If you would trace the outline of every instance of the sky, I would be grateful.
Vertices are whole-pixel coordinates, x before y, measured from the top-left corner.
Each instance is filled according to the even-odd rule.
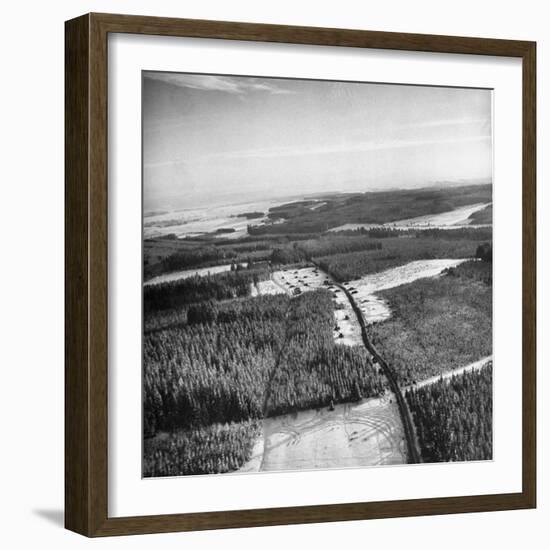
[[[144,210],[190,208],[327,192],[365,191],[447,184],[454,182],[486,182],[492,180],[491,91],[474,89],[212,75],[152,72],[143,72],[143,175]]]

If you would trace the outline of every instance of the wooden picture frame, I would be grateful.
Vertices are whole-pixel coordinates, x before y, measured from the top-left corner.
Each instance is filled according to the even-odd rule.
[[[323,522],[532,508],[536,506],[536,156],[536,46],[535,42],[259,24],[100,14],[88,14],[66,22],[65,33],[66,123],[65,204],[65,306],[65,522],[66,528],[87,536],[101,536]],[[109,33],[131,33],[135,34],[367,48],[512,57],[521,58],[523,75],[523,183],[523,344],[522,387],[523,406],[522,491],[518,493],[294,507],[132,517],[108,517],[108,508],[107,305],[108,290],[107,139],[107,38]]]

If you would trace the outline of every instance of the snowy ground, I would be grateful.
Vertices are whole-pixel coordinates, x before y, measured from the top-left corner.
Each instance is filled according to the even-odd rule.
[[[410,283],[421,278],[432,277],[441,273],[444,269],[453,267],[467,260],[463,259],[438,259],[434,260],[422,260],[416,261],[380,272],[367,275],[359,279],[344,284],[350,292],[361,309],[366,323],[378,322],[388,319],[391,313],[387,304],[375,294],[379,291]]]
[[[261,295],[268,295],[281,294],[286,292],[286,290],[278,285],[271,279],[264,281],[262,281],[255,285],[253,283],[251,286],[251,296],[254,297]]]
[[[172,272],[160,275],[144,282],[144,286],[161,283],[170,282],[195,276],[195,275],[202,276],[210,275],[230,271],[231,267],[231,264],[222,265],[209,267]],[[240,264],[244,266],[247,264]]]
[[[264,217],[250,220],[240,214],[248,212],[259,212],[266,213],[272,207],[282,204],[281,200],[266,200],[260,201],[229,205],[213,206],[178,210],[149,214],[144,217],[144,238],[152,238],[174,233],[179,237],[189,237],[211,233],[222,228],[233,228],[235,232],[226,234],[221,233],[216,236],[222,238],[236,238],[247,234],[246,228],[249,223],[257,224],[268,219]]]
[[[472,363],[451,370],[444,373],[421,381],[414,385],[404,386],[401,388],[403,393],[410,389],[417,389],[437,382],[442,378],[445,380],[449,379],[453,376],[459,375],[464,373],[479,370],[492,360],[492,356],[488,356]]]
[[[388,393],[385,397],[365,399],[357,403],[337,405],[332,412],[326,408],[314,409],[264,420],[263,456],[260,462],[258,451],[262,443],[256,444],[252,459],[241,468],[238,472],[342,468],[359,467],[406,463],[406,446],[398,408],[392,394]]]
[[[451,211],[438,214],[422,216],[398,221],[388,225],[394,225],[400,227],[447,227],[461,225],[469,225],[469,218],[472,214],[489,206],[492,203],[479,203],[458,208]]]
[[[337,405],[332,412],[326,408],[312,409],[292,414],[264,419],[263,434],[255,444],[252,458],[239,472],[358,467],[406,463],[406,446],[402,424],[394,395],[388,391],[384,397],[367,399],[357,403]],[[465,259],[446,260],[422,260],[363,277],[345,285],[361,308],[366,322],[380,321],[390,317],[391,313],[386,303],[375,292],[412,282],[420,278],[437,276],[446,268],[458,265]],[[302,291],[323,287],[333,291],[337,330],[335,334],[336,341],[348,345],[362,345],[359,323],[344,292],[336,287],[330,277],[316,268],[276,271],[271,282],[274,286],[264,288],[292,294],[297,287]],[[488,361],[490,357],[445,374],[444,377],[479,368]],[[438,381],[439,376],[419,383],[416,387]]]
[[[305,267],[307,268],[289,269],[273,272],[273,281],[282,289],[291,294],[296,294],[299,289],[299,293],[320,288],[327,288],[324,282],[331,283],[332,281],[331,277],[315,267]]]
[[[261,282],[252,289],[252,296],[285,293],[294,296],[309,291],[321,288],[327,289],[332,293],[335,310],[334,338],[337,343],[348,345],[362,345],[360,327],[352,308],[343,291],[337,287],[331,277],[315,267],[282,270],[274,272],[271,280]]]
[[[263,432],[257,439],[253,447],[251,457],[240,469],[231,473],[248,473],[261,471],[260,470],[262,463],[264,452],[264,437]]]
[[[405,219],[383,224],[358,224],[350,223],[332,228],[328,231],[333,232],[348,230],[380,228],[393,229],[414,229],[418,230],[429,229],[450,229],[469,228],[490,227],[490,224],[480,224],[474,225],[469,218],[472,214],[489,206],[492,203],[478,203],[471,205],[461,207],[454,210],[438,214],[427,215],[413,218]]]
[[[255,443],[251,459],[240,469],[239,473],[265,471],[358,467],[406,463],[406,447],[403,430],[396,402],[392,393],[388,392],[384,397],[365,399],[358,403],[337,405],[332,412],[326,408],[314,409],[264,420],[263,434]],[[480,360],[417,383],[415,389],[460,374],[480,369],[493,359],[491,355]],[[402,387],[403,393],[413,386]]]
[[[335,338],[337,343],[353,346],[354,345],[363,345],[360,326],[355,313],[351,305],[344,292],[339,289],[335,289],[335,313],[336,323]]]
[[[333,279],[318,268],[311,267],[296,269],[289,269],[274,272],[271,280],[265,281],[252,288],[252,295],[286,293],[294,295],[311,290],[322,288],[332,291],[335,310],[335,325],[334,336],[337,343],[352,345],[362,345],[360,326],[349,301],[342,290],[335,285]],[[367,323],[373,323],[388,319],[392,315],[386,302],[375,293],[379,291],[410,283],[421,278],[437,276],[446,268],[453,267],[467,260],[465,259],[437,259],[416,261],[380,272],[364,276],[360,279],[348,282],[344,286],[348,289],[359,306]]]

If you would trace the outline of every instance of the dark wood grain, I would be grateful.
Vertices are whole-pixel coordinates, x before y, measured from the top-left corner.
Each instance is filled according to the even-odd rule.
[[[252,41],[336,46],[434,52],[521,57],[529,48],[530,42],[522,41],[406,33],[397,33],[359,30],[232,22],[107,14],[92,14],[91,17],[108,32],[172,36],[179,36]]]
[[[66,24],[65,37],[65,111],[66,115],[65,130],[65,524],[67,528],[82,533],[89,533],[90,496],[92,491],[90,486],[89,425],[88,395],[90,390],[88,374],[88,241],[89,227],[87,223],[88,197],[88,160],[90,156],[88,128],[89,48],[88,41],[89,17],[83,16]]]
[[[536,338],[536,46],[533,42],[523,57],[522,65],[523,81],[522,189],[523,228],[522,245],[523,316],[522,321],[523,340],[522,401],[523,406],[522,417],[523,439],[522,443],[523,479],[523,492],[531,507],[536,507]]]
[[[66,528],[88,536],[100,536],[352,520],[531,508],[536,505],[536,214],[536,50],[534,42],[380,32],[103,14],[89,14],[66,22],[66,91],[65,108],[66,116],[65,193],[66,279],[65,426]],[[519,493],[378,502],[116,518],[108,518],[108,474],[107,461],[108,431],[107,383],[108,377],[108,302],[107,81],[107,38],[109,32],[172,36],[448,53],[519,57],[523,63],[523,409],[523,489]]]

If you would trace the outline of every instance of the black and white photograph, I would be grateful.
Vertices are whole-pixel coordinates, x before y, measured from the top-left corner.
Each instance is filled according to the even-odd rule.
[[[142,75],[142,215],[143,303],[142,366],[142,475],[146,478],[194,475],[336,469],[493,460],[493,134],[491,89],[147,71]]]

